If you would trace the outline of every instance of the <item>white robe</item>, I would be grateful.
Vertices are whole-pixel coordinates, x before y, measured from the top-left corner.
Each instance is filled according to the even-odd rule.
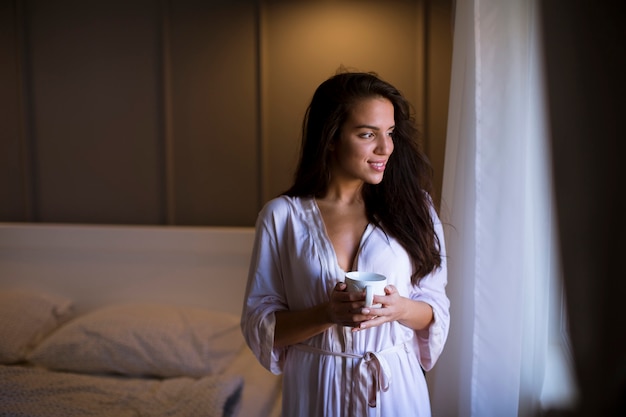
[[[328,236],[317,204],[313,198],[294,198],[282,196],[267,203],[259,214],[242,318],[242,330],[248,344],[262,365],[275,374],[283,374],[283,417],[323,416],[327,417],[352,416],[382,416],[387,417],[430,416],[430,404],[423,370],[430,370],[442,351],[449,329],[449,301],[445,293],[447,277],[442,226],[434,210],[430,210],[441,244],[442,267],[426,277],[415,288],[410,281],[412,266],[407,253],[396,240],[388,237],[381,229],[370,224],[363,235],[353,269],[381,273],[398,289],[400,295],[428,303],[434,310],[434,319],[428,330],[417,332],[397,322],[386,323],[381,326],[353,333],[350,328],[336,325],[298,345],[280,349],[273,346],[276,311],[306,309],[327,301],[336,283],[344,280],[345,272],[339,267],[334,249]]]

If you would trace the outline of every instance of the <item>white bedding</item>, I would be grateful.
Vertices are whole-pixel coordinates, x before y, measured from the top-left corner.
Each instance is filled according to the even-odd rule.
[[[13,323],[0,329],[0,412],[0,416],[27,416],[32,417],[83,416],[260,417],[280,417],[281,379],[263,368],[243,341],[237,315],[199,308],[152,304],[126,304],[104,307],[57,322],[59,307],[67,307],[67,299],[29,292],[0,292],[0,323]]]
[[[195,379],[184,377],[161,380],[114,376],[99,376],[50,371],[38,368],[0,365],[0,415],[6,416],[55,417],[89,416],[102,417],[148,416],[191,417],[229,417],[237,415],[243,383],[243,377],[231,375],[218,375]]]
[[[187,416],[280,417],[281,379],[264,369],[246,346],[233,338],[234,328],[237,332],[254,232],[252,228],[98,226],[75,225],[0,224],[0,416]],[[124,304],[163,306],[155,311],[143,306],[140,310],[109,310]],[[227,324],[222,313],[234,315]]]
[[[200,417],[204,416],[281,417],[281,378],[270,373],[260,365],[247,346],[243,346],[223,374],[196,379],[184,377],[163,379],[139,378],[105,375],[100,376],[50,371],[35,367],[16,365],[0,365],[0,416],[56,417],[67,416],[155,416],[179,416]]]

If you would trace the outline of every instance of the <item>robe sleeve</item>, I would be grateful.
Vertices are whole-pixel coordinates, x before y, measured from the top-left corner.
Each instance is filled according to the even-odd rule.
[[[448,335],[450,320],[450,316],[449,311],[450,303],[445,291],[447,283],[447,264],[443,228],[434,208],[431,208],[431,214],[440,244],[441,266],[422,279],[411,295],[411,299],[417,300],[427,303],[432,307],[434,316],[433,321],[429,327],[422,331],[417,331],[417,346],[418,358],[422,367],[426,371],[430,370],[434,365],[441,354]]]
[[[281,250],[278,236],[282,227],[277,221],[275,207],[279,202],[274,202],[267,205],[261,212],[257,220],[255,238],[251,259],[241,321],[241,328],[246,342],[261,364],[272,373],[281,374],[286,350],[281,348],[274,348],[275,311],[287,310],[287,306],[280,263]]]

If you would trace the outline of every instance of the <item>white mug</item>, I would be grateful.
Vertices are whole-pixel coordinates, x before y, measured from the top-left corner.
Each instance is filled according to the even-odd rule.
[[[347,286],[347,290],[350,291],[361,292],[365,290],[366,294],[365,303],[365,307],[372,308],[381,308],[381,303],[373,304],[373,295],[385,295],[384,289],[387,284],[387,280],[385,276],[377,273],[367,272],[353,271],[346,273],[345,280]]]

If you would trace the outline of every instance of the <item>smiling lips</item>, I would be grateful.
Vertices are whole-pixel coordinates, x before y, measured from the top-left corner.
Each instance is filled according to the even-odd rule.
[[[386,165],[387,164],[383,161],[379,161],[381,162],[369,162],[370,165],[375,171],[380,172],[384,172]]]

